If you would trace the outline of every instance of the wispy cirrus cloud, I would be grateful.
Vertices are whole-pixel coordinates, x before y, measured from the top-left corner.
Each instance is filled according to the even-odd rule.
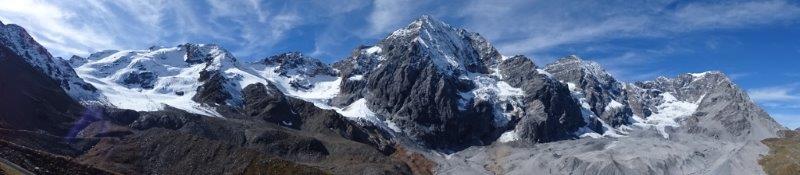
[[[759,88],[752,89],[748,91],[749,97],[770,112],[771,116],[775,118],[777,121],[790,128],[796,128],[800,127],[800,82],[784,85]]]
[[[800,105],[800,84],[794,82],[793,84],[778,86],[767,87],[751,89],[749,92],[750,97],[755,101],[760,102],[768,103],[769,102],[798,102]]]
[[[115,46],[112,37],[101,33],[90,26],[77,23],[70,23],[71,20],[79,19],[80,15],[71,11],[62,8],[56,4],[42,1],[18,1],[2,0],[0,8],[2,15],[0,18],[4,23],[16,23],[21,24],[28,29],[29,32],[36,31],[34,37],[39,42],[51,49],[55,50],[58,52],[87,53],[89,47],[97,45]]]
[[[139,1],[128,0],[112,1],[47,1],[43,0],[23,1],[0,0],[0,19],[6,23],[15,23],[24,27],[41,43],[56,56],[67,56],[74,54],[85,55],[91,52],[108,49],[131,49],[144,48],[151,45],[172,45],[185,42],[218,43],[233,48],[233,52],[243,57],[248,57],[273,46],[286,38],[286,33],[306,22],[297,11],[302,7],[256,0],[240,1],[163,1],[159,0]]]
[[[781,113],[777,113],[775,114],[771,114],[771,118],[772,117],[777,121],[786,127],[790,128],[788,129],[793,129],[800,128],[800,114],[795,114],[797,113],[791,114]]]
[[[373,8],[368,17],[369,27],[367,28],[365,37],[373,37],[387,33],[406,23],[408,18],[416,14],[415,9],[425,1],[401,0],[373,0]]]
[[[641,2],[619,1],[604,2],[588,1],[553,2],[531,1],[503,1],[506,3],[498,3],[483,1],[470,1],[458,15],[467,19],[466,25],[479,31],[496,40],[500,50],[508,54],[528,54],[546,51],[551,48],[569,44],[586,43],[618,38],[645,37],[658,37],[678,33],[712,29],[750,27],[748,26],[788,21],[797,21],[800,16],[800,8],[797,4],[779,0],[770,1],[725,1],[710,3],[686,3],[675,1],[653,1]]]

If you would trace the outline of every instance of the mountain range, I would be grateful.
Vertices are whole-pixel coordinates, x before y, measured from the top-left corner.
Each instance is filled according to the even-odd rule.
[[[105,50],[85,57],[73,56],[68,59],[54,57],[20,26],[0,23],[0,139],[8,145],[0,155],[23,168],[38,174],[447,174],[764,174],[772,170],[758,161],[772,152],[765,139],[791,136],[791,132],[776,122],[724,73],[716,71],[683,74],[675,77],[633,83],[618,81],[599,64],[571,54],[548,65],[537,65],[532,59],[522,55],[507,56],[500,53],[480,34],[451,26],[430,16],[423,16],[371,46],[357,46],[349,56],[330,65],[298,52],[284,53],[249,62],[238,59],[220,45],[187,43],[172,47],[152,47],[140,50]],[[70,162],[70,167],[51,164],[58,161]]]

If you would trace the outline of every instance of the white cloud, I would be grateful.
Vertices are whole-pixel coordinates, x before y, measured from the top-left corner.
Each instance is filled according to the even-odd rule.
[[[749,95],[754,101],[766,103],[767,102],[800,102],[800,89],[797,84],[791,84],[789,85],[769,87],[752,89],[749,91]]]
[[[56,4],[44,1],[24,1],[0,0],[0,13],[3,17],[4,23],[14,23],[24,27],[29,31],[36,40],[55,53],[73,53],[75,52],[84,54],[94,46],[102,46],[116,47],[111,36],[103,34],[88,26],[69,23],[69,21],[80,17],[79,15],[67,9],[63,9]]]
[[[505,54],[537,54],[562,45],[596,42],[611,39],[639,37],[658,37],[679,33],[710,29],[751,27],[755,25],[776,23],[786,21],[796,21],[800,16],[800,8],[795,4],[780,0],[744,2],[726,1],[710,3],[663,1],[632,2],[628,1],[615,1],[607,2],[585,1],[554,2],[546,1],[506,1],[499,3],[477,0],[469,2],[458,14],[466,19],[468,27],[482,33],[495,42],[501,52]]]
[[[681,29],[690,30],[708,28],[737,27],[746,26],[756,24],[766,24],[782,20],[789,20],[797,18],[800,13],[800,7],[783,1],[775,0],[770,1],[734,2],[718,4],[691,4],[676,11],[671,20],[680,25],[672,26],[676,29]]]
[[[800,114],[789,114],[780,113],[776,114],[771,114],[772,117],[777,121],[782,124],[786,127],[790,129],[800,128]]]
[[[388,33],[397,28],[401,25],[408,22],[407,20],[413,16],[415,8],[419,5],[421,1],[403,0],[373,0],[373,8],[368,18],[369,26],[365,37],[373,37],[381,34]]]
[[[46,0],[26,1],[0,0],[0,18],[5,23],[15,23],[27,29],[32,36],[56,56],[83,55],[100,50],[111,49],[139,49],[154,45],[175,45],[187,42],[218,43],[245,57],[270,48],[286,38],[287,32],[302,24],[306,20],[296,11],[304,6],[298,5],[289,5],[271,2],[267,3],[256,0],[233,2],[212,0],[204,1],[121,0],[117,1],[50,1]]]

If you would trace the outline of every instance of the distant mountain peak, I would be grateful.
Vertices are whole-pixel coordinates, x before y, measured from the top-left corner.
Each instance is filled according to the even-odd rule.
[[[450,31],[454,32],[458,30],[443,22],[428,15],[422,15],[421,17],[411,22],[407,27],[397,30],[392,33],[390,37],[398,37],[403,36],[414,35],[419,36],[422,32],[441,31]]]
[[[275,55],[262,59],[259,63],[269,66],[274,66],[278,67],[275,69],[276,73],[283,75],[294,73],[297,73],[310,76],[314,76],[320,74],[330,75],[334,75],[335,72],[330,66],[315,58],[307,56],[299,52],[288,52]]]
[[[186,43],[178,46],[186,51],[186,56],[184,61],[191,64],[204,63],[208,63],[213,65],[214,67],[223,66],[226,64],[237,64],[237,60],[230,52],[218,45],[214,44],[204,44]]]

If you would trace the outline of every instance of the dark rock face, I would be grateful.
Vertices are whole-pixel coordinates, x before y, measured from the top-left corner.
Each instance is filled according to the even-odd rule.
[[[631,124],[633,113],[626,101],[627,95],[623,88],[623,84],[617,81],[601,67],[595,62],[582,60],[575,55],[563,58],[547,66],[545,70],[550,73],[557,79],[561,81],[571,83],[578,87],[585,97],[587,102],[591,106],[590,110],[602,120],[614,127]]]
[[[407,35],[390,36],[378,45],[383,49],[382,57],[386,59],[381,62],[381,66],[375,68],[366,76],[367,100],[370,104],[370,108],[381,114],[385,114],[391,120],[399,125],[413,140],[419,140],[431,148],[446,149],[468,145],[477,145],[489,143],[498,135],[493,126],[493,116],[479,111],[459,111],[458,106],[459,94],[460,90],[466,91],[459,82],[458,75],[470,72],[485,72],[486,68],[482,62],[483,59],[491,59],[481,57],[477,46],[465,45],[476,39],[469,38],[465,31],[453,29],[440,22],[431,19],[423,18],[410,25],[406,30],[412,31]],[[445,56],[435,55],[438,51],[415,40],[421,30],[437,32],[433,35],[450,35],[455,32],[464,37],[457,41],[451,41],[441,40],[439,44],[460,44],[455,50],[445,50],[441,54],[454,55],[456,60],[465,64],[458,67],[446,67],[439,62]],[[441,38],[428,38],[432,41]]]
[[[368,46],[360,46],[353,51],[350,57],[336,62],[331,66],[339,71],[339,76],[343,78],[343,80],[340,85],[340,91],[338,96],[331,100],[332,106],[345,106],[361,98],[364,98],[366,83],[363,76],[366,75],[379,65],[380,61],[378,57],[380,57],[379,53],[371,53],[366,50],[372,47]],[[358,77],[359,75],[362,79],[354,79],[350,77]],[[379,46],[371,46],[375,47]]]
[[[84,108],[74,100],[59,86],[59,82],[53,80],[30,65],[21,57],[5,46],[0,45],[0,98],[0,127],[4,128],[37,131],[45,131],[55,135],[66,135]]]
[[[572,97],[568,88],[564,85],[542,74],[536,73],[536,65],[529,59],[523,56],[515,56],[500,63],[499,68],[504,80],[508,82],[511,86],[520,87],[524,90],[525,94],[524,100],[526,103],[524,107],[525,115],[520,118],[516,127],[521,138],[536,142],[547,142],[575,138],[574,132],[580,127],[586,125],[580,112],[580,108]]]
[[[230,54],[229,53],[217,45],[203,45],[187,43],[187,44],[178,45],[186,51],[186,58],[184,61],[190,64],[196,64],[205,63],[207,64],[214,60],[216,56],[221,56],[219,54],[224,54],[229,59],[236,59],[232,56],[226,54]],[[215,53],[209,52],[207,51],[212,49],[216,49],[223,50],[223,52]]]
[[[198,87],[197,92],[192,98],[192,100],[202,103],[214,106],[225,105],[227,100],[232,98],[232,95],[227,91],[225,86],[228,80],[218,71],[202,71],[198,81],[203,82],[202,86]]]
[[[395,143],[392,139],[391,135],[378,127],[366,122],[358,123],[344,117],[332,110],[324,110],[317,107],[312,103],[297,99],[291,98],[287,98],[290,105],[301,118],[303,124],[300,129],[304,131],[309,132],[337,135],[350,140],[370,145],[376,148],[385,155],[389,155],[395,151],[394,145]]]
[[[299,128],[302,124],[299,117],[292,110],[287,101],[285,96],[273,85],[269,84],[266,86],[260,83],[248,85],[243,91],[243,97],[245,102],[243,112],[250,117],[260,118],[266,121],[285,126],[295,128]]]
[[[92,85],[84,81],[78,76],[70,65],[69,62],[63,59],[53,57],[47,50],[31,37],[25,29],[19,26],[11,24],[0,25],[0,45],[5,46],[8,52],[17,55],[31,67],[53,80],[73,98],[94,101],[100,100],[96,88]]]
[[[68,61],[72,68],[73,67],[79,67],[81,65],[85,64],[87,62],[87,58],[82,57],[75,55],[73,55]]]
[[[457,104],[458,90],[455,77],[443,76],[430,62],[424,63],[399,62],[403,60],[413,60],[418,59],[413,52],[404,59],[393,59],[377,70],[369,76],[367,86],[371,95],[366,97],[371,104],[373,109],[380,113],[386,113],[392,116],[392,120],[403,128],[410,128],[408,134],[415,138],[429,144],[433,147],[447,147],[451,144],[469,144],[466,138],[484,134],[478,133],[470,133],[464,130],[475,129],[470,132],[481,132],[490,131],[492,117],[488,115],[480,116],[467,116],[458,110]],[[427,67],[417,68],[417,64],[427,64]],[[476,138],[468,138],[471,140]]]
[[[124,83],[130,86],[136,86],[140,87],[144,89],[151,89],[154,87],[154,83],[156,82],[157,77],[154,72],[145,71],[142,71],[138,72],[132,72],[128,74],[125,75],[122,79],[123,83]]]
[[[366,50],[374,46],[364,46],[362,45],[353,50],[350,57],[336,62],[331,66],[338,70],[343,77],[349,77],[352,75],[362,75],[366,74],[379,65],[380,61],[377,57],[376,53],[370,53]]]

